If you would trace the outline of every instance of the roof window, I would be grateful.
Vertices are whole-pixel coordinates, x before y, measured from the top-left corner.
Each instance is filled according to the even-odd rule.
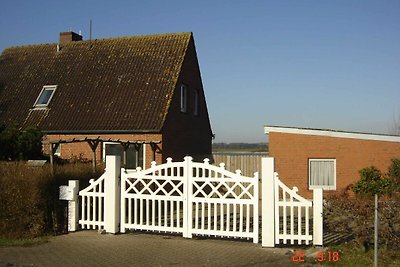
[[[41,92],[35,102],[34,107],[39,107],[37,108],[43,107],[47,107],[51,100],[57,87],[56,85],[52,85],[48,86],[43,86],[43,88],[41,91]]]

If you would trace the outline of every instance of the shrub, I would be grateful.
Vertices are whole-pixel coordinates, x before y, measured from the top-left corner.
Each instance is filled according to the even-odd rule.
[[[7,238],[14,237],[19,238],[26,237],[36,237],[44,233],[46,222],[45,198],[45,184],[50,181],[50,171],[46,168],[29,168],[18,162],[12,162],[10,163],[2,163],[0,172],[0,189],[1,193],[0,198],[1,202],[0,215],[0,235]]]
[[[392,161],[392,162],[388,170],[388,172],[387,174],[389,179],[390,179],[395,182],[395,183],[400,184],[400,159],[398,158],[390,160]]]
[[[388,177],[383,176],[380,170],[373,166],[359,170],[360,180],[354,185],[353,190],[357,195],[370,197],[376,194],[380,195],[384,195],[389,194],[396,190],[396,183],[391,179],[386,178]]]
[[[325,230],[334,233],[352,233],[360,245],[364,245],[367,249],[373,243],[374,235],[374,199],[349,198],[342,195],[332,195],[325,200],[324,211],[324,218]],[[387,199],[379,202],[379,238],[380,244],[384,244],[389,248],[396,249],[400,249],[400,200]]]
[[[13,126],[8,128],[0,130],[0,160],[17,160],[38,159],[43,158],[42,149],[42,139],[43,135],[38,129],[34,128],[28,128],[24,130],[17,129],[17,126]]]
[[[37,159],[41,158],[43,157],[42,148],[42,139],[43,135],[42,132],[35,128],[29,128],[25,130],[20,132],[17,139],[17,150],[20,154],[18,156],[20,160]]]
[[[7,238],[30,238],[39,236],[50,233],[58,233],[66,230],[65,209],[67,202],[58,200],[59,190],[59,185],[66,185],[69,179],[76,179],[80,180],[83,188],[87,184],[89,179],[98,177],[103,170],[99,169],[97,174],[93,175],[91,171],[91,164],[86,164],[78,163],[59,166],[55,165],[55,173],[53,177],[51,174],[50,166],[46,165],[42,167],[32,167],[28,166],[23,162],[0,162],[0,237]]]
[[[13,160],[17,159],[18,153],[17,144],[17,140],[19,132],[17,128],[15,127],[10,127],[12,128],[3,129],[0,133],[0,160]]]

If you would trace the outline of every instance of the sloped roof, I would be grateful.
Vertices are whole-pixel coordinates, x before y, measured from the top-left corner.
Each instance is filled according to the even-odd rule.
[[[61,44],[58,51],[57,44],[47,44],[7,48],[0,57],[0,124],[10,125],[16,121],[20,125],[36,125],[46,132],[123,131],[131,132],[140,131],[161,131],[179,75],[188,45],[192,37],[192,33],[176,33],[172,34],[151,35],[76,42]],[[55,93],[46,110],[35,110],[33,106],[44,85],[58,85]]]

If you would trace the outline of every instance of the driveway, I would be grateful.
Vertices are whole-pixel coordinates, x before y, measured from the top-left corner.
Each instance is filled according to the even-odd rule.
[[[116,235],[100,234],[96,231],[80,231],[64,235],[53,237],[47,243],[29,247],[6,247],[0,248],[0,267],[7,266],[43,266],[47,267],[96,266],[293,266],[290,255],[285,255],[290,250],[281,248],[262,248],[260,244],[254,244],[249,242],[234,240],[202,238],[185,239],[180,236],[174,236],[158,234],[140,233],[135,233]]]

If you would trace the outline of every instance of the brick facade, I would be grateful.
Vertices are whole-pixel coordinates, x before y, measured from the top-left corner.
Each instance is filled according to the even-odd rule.
[[[44,139],[44,143],[51,141],[65,140],[74,139],[72,138],[81,139],[86,137],[89,138],[96,138],[107,139],[137,141],[162,141],[162,134],[111,134],[89,135],[73,135],[46,135]],[[77,143],[67,143],[61,144],[60,153],[60,157],[65,159],[78,158],[92,160],[93,157],[92,152],[87,142],[79,142]],[[145,144],[145,168],[148,168],[153,160],[153,151],[149,144]],[[162,164],[162,142],[161,144],[157,144],[158,148],[156,152],[156,160],[157,164]],[[100,143],[96,151],[96,160],[101,161],[103,157],[103,145],[104,144]],[[50,149],[49,145],[44,145],[44,149],[45,153],[49,154]]]
[[[162,130],[163,136],[163,151],[164,159],[167,157],[172,157],[174,161],[182,161],[184,156],[188,155],[192,156],[194,160],[201,161],[206,157],[211,158],[211,145],[212,135],[204,92],[193,38],[192,38],[189,43],[181,71],[175,90],[166,121]],[[187,88],[187,108],[186,112],[180,112],[180,96],[181,98],[180,88],[183,83]],[[199,115],[194,115],[195,99],[195,90],[198,90]]]
[[[270,156],[275,158],[275,167],[281,180],[290,187],[295,186],[299,188],[299,193],[308,198],[312,198],[312,190],[308,190],[308,159],[313,158],[323,158],[336,159],[336,192],[342,191],[359,180],[359,170],[366,167],[375,166],[385,174],[391,162],[391,158],[400,158],[400,142],[356,139],[304,134],[299,134],[276,132],[269,132],[269,152]],[[333,191],[324,191],[326,194]]]

